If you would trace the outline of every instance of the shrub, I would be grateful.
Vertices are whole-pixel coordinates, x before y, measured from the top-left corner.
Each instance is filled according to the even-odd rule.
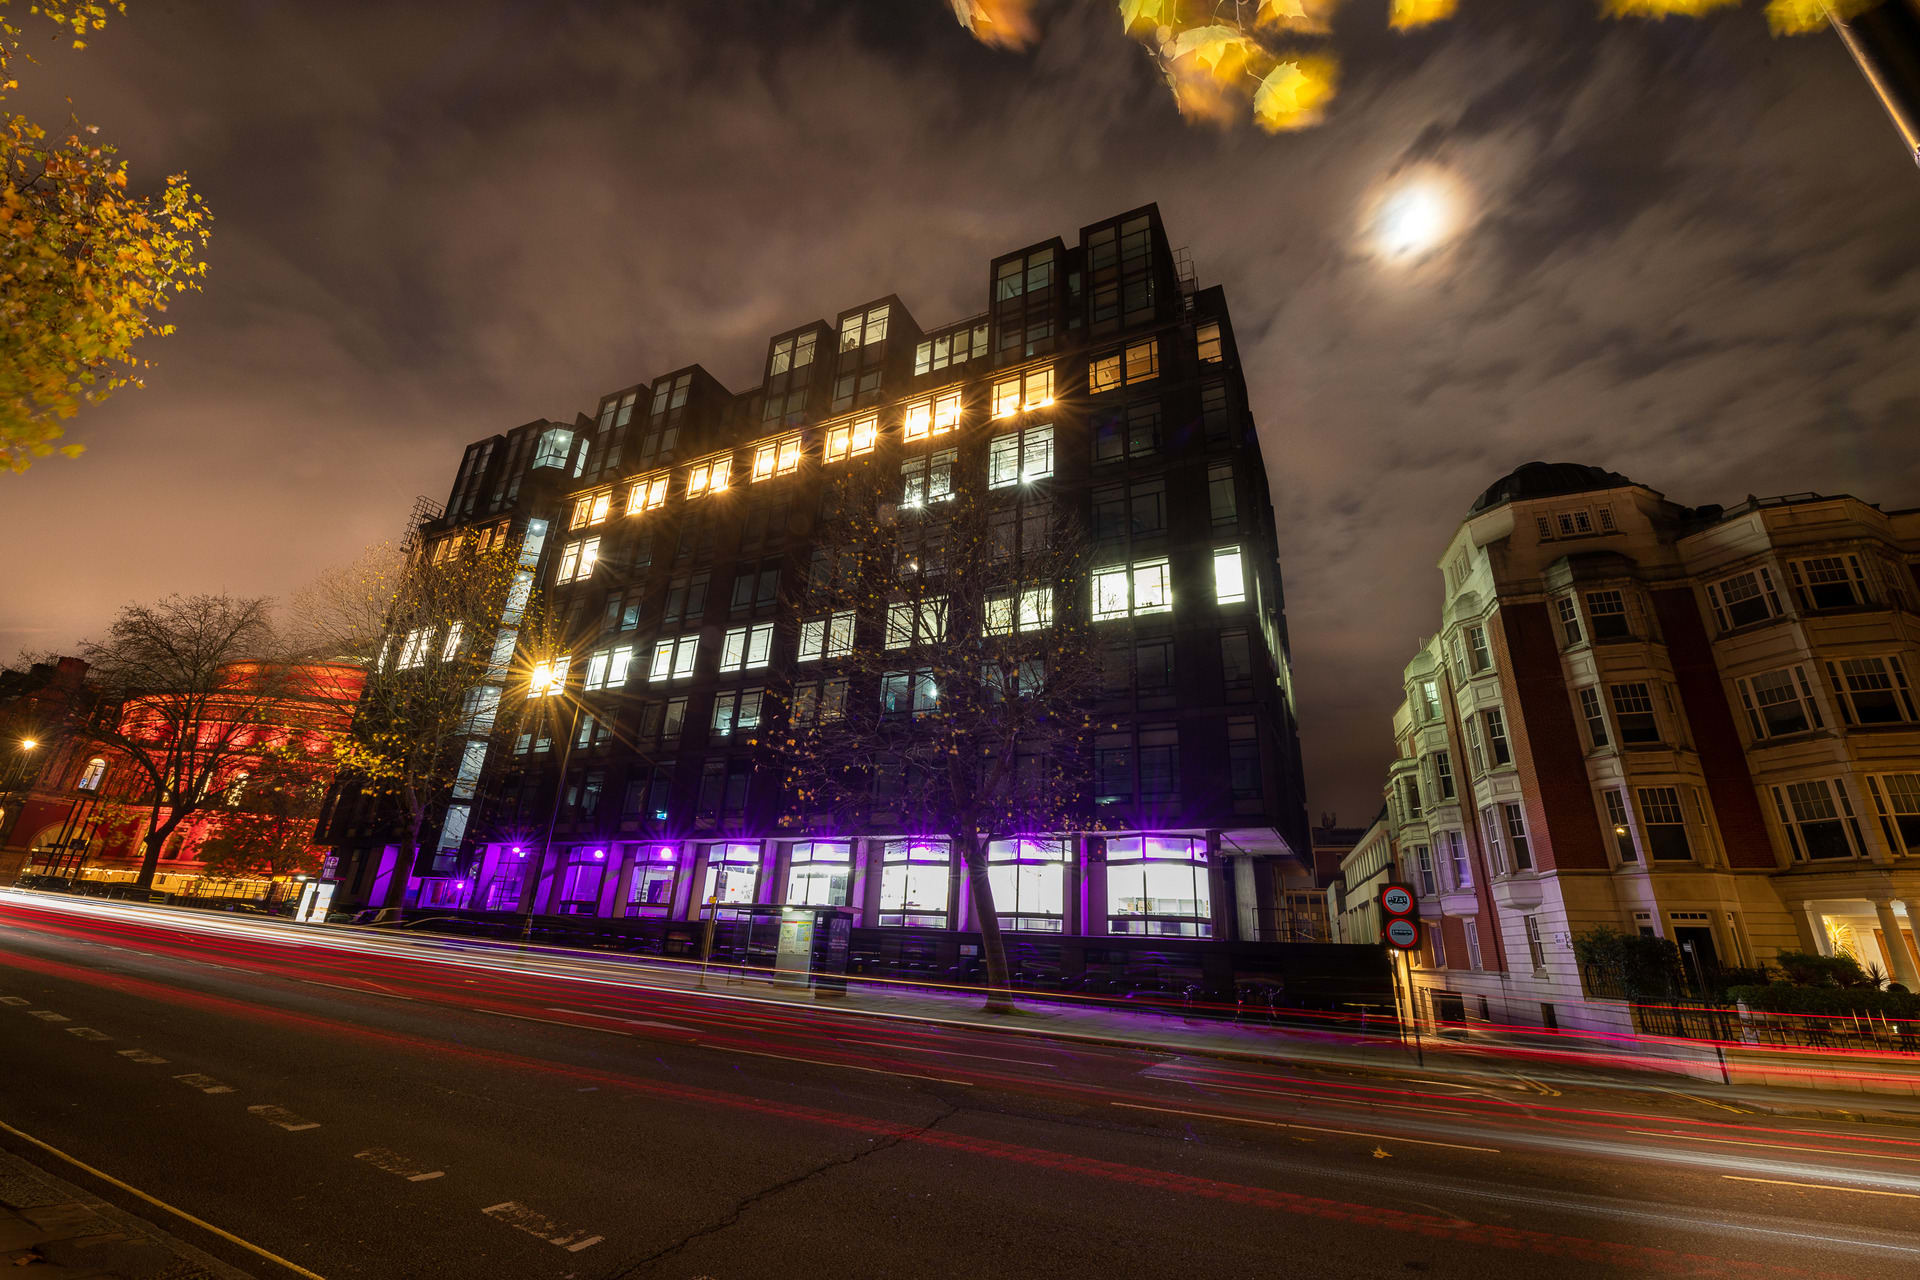
[[[1853,956],[1845,954],[1827,955],[1782,950],[1775,958],[1775,963],[1791,984],[1806,987],[1836,987],[1845,988],[1868,987],[1876,985]]]
[[[1584,970],[1597,979],[1600,986],[1617,989],[1625,999],[1637,1001],[1668,1000],[1683,988],[1678,948],[1670,939],[1623,932],[1604,925],[1583,931],[1573,939],[1573,949]]]
[[[1730,987],[1727,993],[1729,998],[1759,1012],[1833,1016],[1874,1014],[1891,1019],[1920,1019],[1920,996],[1907,992],[1880,991],[1868,986],[1843,987],[1798,985],[1777,982],[1768,984]]]

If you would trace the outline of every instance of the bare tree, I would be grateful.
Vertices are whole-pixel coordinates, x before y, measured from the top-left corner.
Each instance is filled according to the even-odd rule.
[[[801,654],[786,743],[793,824],[814,830],[851,828],[887,811],[948,836],[964,867],[987,974],[989,1010],[1011,1010],[1010,975],[989,872],[990,842],[1087,828],[1087,740],[1101,673],[1082,604],[1087,558],[1086,532],[1045,490],[1052,469],[1050,442],[1044,457],[996,454],[964,470],[980,482],[958,481],[951,451],[904,471],[899,502],[882,502],[871,481],[844,482],[807,584],[814,608],[802,617]]]
[[[140,800],[146,811],[146,830],[136,888],[150,890],[163,844],[191,815],[218,799],[220,786],[256,746],[260,727],[271,722],[280,704],[284,668],[275,664],[279,649],[266,600],[213,595],[173,596],[154,603],[125,606],[101,641],[84,642],[80,650],[102,695],[95,715],[81,730],[85,737],[115,750],[141,776]]]
[[[434,822],[453,803],[471,803],[489,743],[509,732],[527,700],[501,697],[511,681],[524,691],[537,660],[555,652],[546,613],[532,590],[536,555],[514,540],[461,532],[425,541],[407,553],[377,546],[353,565],[327,574],[296,599],[290,625],[303,651],[364,664],[368,677],[349,741],[340,762],[367,795],[396,803],[406,823],[402,857],[388,883],[385,906],[401,905],[410,876],[447,830]]]

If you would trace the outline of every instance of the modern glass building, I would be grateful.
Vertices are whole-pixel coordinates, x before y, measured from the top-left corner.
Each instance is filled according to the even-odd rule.
[[[962,594],[947,582],[946,516],[958,495],[988,511],[995,545],[1017,548],[1041,530],[1071,530],[1082,542],[1077,579],[990,596],[972,627],[1037,638],[1072,621],[1095,650],[1076,817],[1064,830],[983,832],[1000,926],[1016,939],[1196,948],[1306,936],[1289,911],[1324,912],[1313,886],[1273,508],[1223,290],[1196,288],[1150,205],[1005,254],[985,264],[983,312],[923,327],[895,295],[871,299],[769,336],[757,386],[735,393],[697,364],[610,391],[570,425],[542,420],[467,447],[443,513],[418,528],[428,555],[441,540],[511,538],[537,548],[536,581],[571,643],[543,660],[533,691],[551,710],[484,748],[467,820],[411,867],[387,815],[344,802],[333,816],[343,899],[378,900],[376,881],[408,873],[407,902],[440,910],[588,917],[673,942],[708,903],[850,906],[859,927],[914,953],[961,954],[974,927],[963,864],[910,783],[874,768],[870,804],[830,825],[808,821],[791,788],[786,738],[871,707],[909,724],[945,698],[924,656],[945,642]],[[862,610],[833,592],[851,500],[868,526],[888,529],[895,591]]]

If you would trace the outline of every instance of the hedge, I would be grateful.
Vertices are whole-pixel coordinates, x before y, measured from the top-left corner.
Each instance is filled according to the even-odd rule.
[[[1874,1014],[1892,1019],[1920,1019],[1920,994],[1879,990],[1868,987],[1844,988],[1799,986],[1787,983],[1772,983],[1765,985],[1734,986],[1727,989],[1727,998],[1757,1012],[1837,1016]]]

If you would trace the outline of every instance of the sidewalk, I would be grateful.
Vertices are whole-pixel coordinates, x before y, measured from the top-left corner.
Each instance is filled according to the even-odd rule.
[[[250,1280],[249,1276],[13,1156],[0,1151],[0,1265],[10,1277],[73,1280]]]

